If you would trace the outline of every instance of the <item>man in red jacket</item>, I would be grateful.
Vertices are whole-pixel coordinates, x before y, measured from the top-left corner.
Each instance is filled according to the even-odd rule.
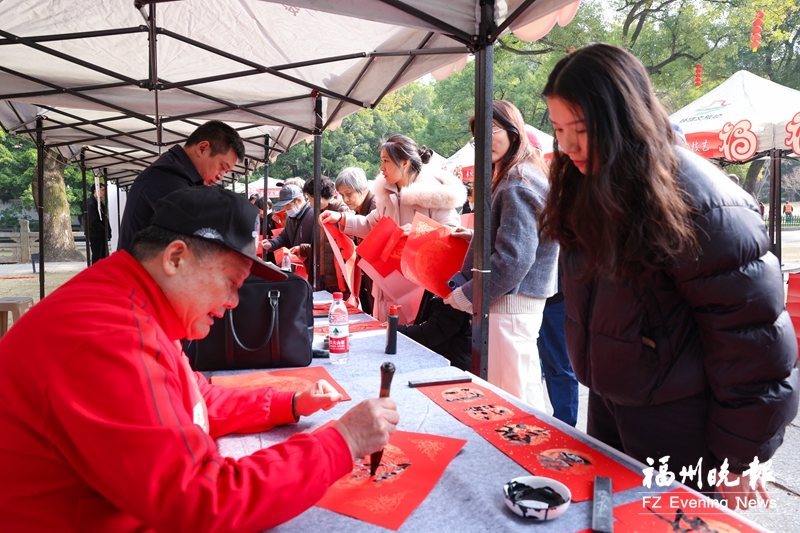
[[[227,433],[265,431],[335,405],[342,397],[324,380],[297,394],[273,390],[243,391],[210,385],[202,375],[191,372],[179,340],[204,338],[215,318],[238,304],[238,289],[250,273],[270,280],[284,277],[280,271],[256,258],[255,245],[258,210],[244,199],[218,187],[196,187],[172,193],[159,202],[150,226],[138,234],[130,252],[122,251],[84,271],[32,308],[0,342],[0,500],[0,530],[6,532],[261,531],[290,519],[314,504],[337,479],[351,470],[353,459],[383,448],[399,420],[394,403],[388,399],[366,400],[349,411],[331,428],[312,434],[298,434],[282,443],[237,460],[219,456],[214,439]]]

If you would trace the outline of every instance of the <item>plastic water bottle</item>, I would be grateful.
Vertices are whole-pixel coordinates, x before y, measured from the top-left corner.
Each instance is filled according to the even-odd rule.
[[[290,271],[291,269],[291,260],[288,253],[283,256],[281,263],[281,269],[285,271]]]
[[[349,318],[348,311],[343,301],[343,296],[341,292],[335,292],[333,295],[334,301],[331,306],[328,314],[329,330],[329,356],[332,364],[343,364],[347,362],[349,355]]]

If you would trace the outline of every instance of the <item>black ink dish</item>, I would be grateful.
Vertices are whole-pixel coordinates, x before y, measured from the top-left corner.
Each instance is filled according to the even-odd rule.
[[[516,514],[522,517],[541,521],[554,519],[563,514],[567,509],[571,500],[571,491],[563,484],[550,478],[537,476],[524,476],[513,479],[504,485],[503,493],[506,505]]]

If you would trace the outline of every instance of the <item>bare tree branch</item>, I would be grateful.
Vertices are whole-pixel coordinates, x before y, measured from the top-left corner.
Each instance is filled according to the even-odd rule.
[[[659,63],[655,65],[651,66],[645,66],[649,74],[657,73],[662,68],[678,59],[683,57],[692,59],[694,61],[699,61],[703,56],[693,56],[692,54],[684,53],[677,53],[673,52],[670,56]]]

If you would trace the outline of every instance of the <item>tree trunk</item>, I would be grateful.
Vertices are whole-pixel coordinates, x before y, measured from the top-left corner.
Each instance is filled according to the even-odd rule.
[[[40,243],[40,251],[44,250],[45,260],[49,262],[70,261],[85,261],[85,258],[77,248],[72,235],[71,219],[64,178],[64,172],[66,164],[58,153],[52,150],[45,150],[44,173],[44,220],[39,221],[44,231],[44,243]],[[34,202],[38,202],[38,168],[34,168],[32,183],[32,189]]]
[[[755,189],[756,184],[758,176],[765,164],[765,160],[759,159],[751,162],[747,172],[743,186],[744,190],[752,195]]]

